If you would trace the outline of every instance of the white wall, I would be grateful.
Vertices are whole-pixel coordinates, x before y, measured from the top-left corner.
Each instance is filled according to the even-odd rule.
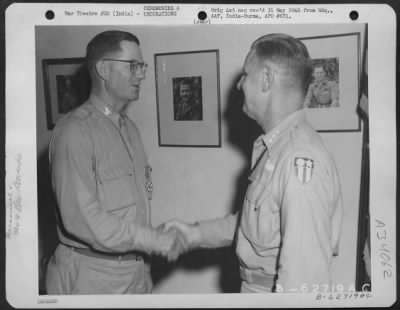
[[[238,121],[247,121],[240,113],[240,105],[237,99],[233,98],[231,90],[239,73],[251,42],[261,35],[276,32],[283,32],[299,37],[303,37],[354,32],[365,33],[361,25],[306,25],[302,26],[278,25],[249,25],[245,27],[236,25],[215,26],[159,27],[127,26],[111,28],[131,31],[139,37],[144,57],[150,65],[146,79],[142,84],[140,99],[128,111],[129,116],[136,121],[142,133],[146,150],[153,167],[154,194],[152,204],[152,223],[156,225],[173,218],[192,221],[223,216],[232,211],[242,197],[243,183],[244,172],[249,162],[250,132],[247,137],[248,126],[239,125]],[[156,99],[154,71],[154,53],[196,50],[219,49],[220,55],[220,85],[222,120],[222,148],[171,148],[158,146]],[[342,184],[345,210],[339,256],[334,260],[334,277],[336,282],[345,285],[353,284],[355,280],[356,247],[361,157],[362,132],[351,133],[323,133],[322,136],[327,146],[332,152],[338,166]],[[56,27],[38,27],[36,34],[37,50],[37,139],[39,156],[46,151],[51,132],[46,129],[46,121],[41,62],[42,58],[84,57],[86,45],[93,36],[111,27],[65,26]],[[214,259],[212,250],[205,253],[195,253],[184,258],[184,262],[173,266],[161,265],[157,268],[163,268],[167,270],[155,287],[155,293],[216,293],[225,291],[221,277],[230,272],[220,265],[227,264],[236,268],[234,260],[229,260],[230,251],[214,254],[221,258]],[[234,145],[236,140],[232,133],[240,136],[238,143],[247,148],[244,152]],[[192,265],[188,263],[193,258],[201,261]],[[233,111],[233,114],[226,115],[226,111]],[[231,120],[232,115],[237,122]]]

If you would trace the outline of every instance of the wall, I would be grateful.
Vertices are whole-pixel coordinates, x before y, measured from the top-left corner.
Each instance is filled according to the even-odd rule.
[[[150,65],[146,80],[142,83],[140,99],[129,109],[128,114],[138,125],[144,139],[145,147],[153,167],[154,194],[152,204],[152,222],[156,225],[173,218],[181,219],[189,222],[223,216],[239,208],[244,194],[252,142],[259,132],[257,127],[241,113],[241,95],[234,87],[248,49],[253,40],[266,33],[283,32],[299,37],[304,37],[360,31],[364,33],[362,25],[305,25],[301,27],[286,25],[249,25],[245,27],[237,25],[213,26],[157,27],[132,26],[112,27],[133,32],[140,38],[144,58]],[[158,53],[219,48],[220,56],[220,85],[222,120],[222,148],[175,148],[158,146],[156,100],[154,70],[154,54]],[[155,293],[213,293],[238,291],[237,263],[231,248],[218,250],[198,251],[185,255],[174,265],[168,265],[163,260],[155,259],[154,265]],[[346,286],[355,282],[355,269],[362,132],[348,133],[322,133],[323,140],[332,152],[338,166],[342,184],[345,210],[339,257],[334,260],[334,281]],[[47,130],[41,64],[42,58],[84,57],[86,44],[96,34],[111,27],[65,26],[52,27],[38,27],[36,32],[37,52],[37,142],[40,180],[39,211],[49,205],[48,184],[46,180],[46,152],[51,132]],[[43,220],[47,225],[51,222],[50,218]]]

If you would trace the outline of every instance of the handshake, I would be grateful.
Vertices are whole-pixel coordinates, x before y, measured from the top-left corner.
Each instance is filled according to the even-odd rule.
[[[186,223],[176,220],[171,220],[173,221],[166,222],[157,227],[156,229],[158,237],[155,247],[156,248],[154,252],[163,256],[166,257],[169,262],[176,261],[180,255],[184,253],[193,248],[200,246],[201,240],[201,234],[200,229],[198,224],[190,224]]]

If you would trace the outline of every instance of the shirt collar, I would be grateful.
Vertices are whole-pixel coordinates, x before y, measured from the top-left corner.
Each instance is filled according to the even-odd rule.
[[[288,129],[292,128],[301,123],[305,121],[305,113],[303,108],[301,110],[294,112],[289,115],[269,132],[259,138],[261,141],[257,143],[262,143],[270,150],[272,149],[274,145],[279,139]]]
[[[107,117],[115,124],[119,126],[119,122],[120,118],[123,119],[123,115],[114,110],[112,106],[99,97],[95,95],[91,95],[89,99],[89,100],[98,111],[99,111]]]
[[[279,141],[280,141],[284,134],[288,130],[305,121],[305,114],[304,110],[299,110],[289,115],[272,130],[265,134],[258,137],[254,143],[252,155],[252,172],[249,178],[252,179],[259,173],[259,169],[262,169],[262,165],[258,164],[262,161],[268,159],[263,155],[267,152],[269,158],[274,152],[274,145]]]

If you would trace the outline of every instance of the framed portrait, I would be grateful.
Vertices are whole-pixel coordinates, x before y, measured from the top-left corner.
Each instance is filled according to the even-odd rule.
[[[88,98],[90,89],[90,80],[85,64],[85,58],[64,58],[62,59],[43,59],[42,64],[44,81],[47,124],[49,130],[53,129],[58,119],[62,116],[80,105]]]
[[[360,74],[360,33],[350,33],[346,34],[300,38],[307,47],[309,51],[313,66],[312,80],[307,90],[305,102],[305,109],[308,118],[318,132],[349,131],[360,131],[360,125],[361,121],[357,112],[357,107],[359,102]]]
[[[163,53],[155,54],[155,68],[158,122],[159,146],[194,147],[220,147],[221,145],[219,77],[219,50],[203,50],[201,51],[191,51],[172,53]]]

